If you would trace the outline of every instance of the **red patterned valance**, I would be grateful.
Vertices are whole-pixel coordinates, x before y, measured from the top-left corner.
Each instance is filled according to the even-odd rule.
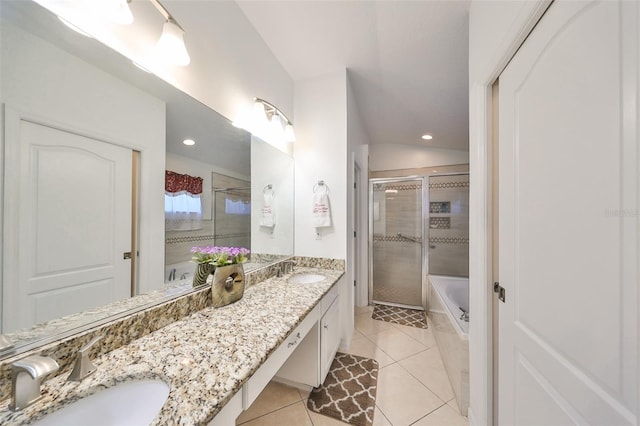
[[[189,175],[176,173],[176,172],[165,170],[165,192],[175,193],[185,191],[195,195],[196,194],[202,194],[202,189],[203,179],[199,177],[194,177]]]

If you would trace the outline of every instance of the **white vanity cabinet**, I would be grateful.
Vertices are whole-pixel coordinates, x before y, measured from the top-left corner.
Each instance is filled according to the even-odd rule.
[[[209,424],[211,426],[227,426],[234,423],[236,417],[252,404],[269,382],[273,379],[299,387],[308,389],[318,386],[324,381],[341,340],[340,332],[339,285],[334,285],[315,307],[251,377],[242,388]]]
[[[324,380],[340,343],[340,334],[339,299],[338,286],[336,285],[325,295],[319,304],[320,310],[319,320],[294,352],[276,374],[276,380],[299,387],[310,388],[319,386]]]
[[[340,334],[339,297],[336,297],[320,321],[320,376],[319,385],[323,382],[326,377],[339,346],[340,342]]]

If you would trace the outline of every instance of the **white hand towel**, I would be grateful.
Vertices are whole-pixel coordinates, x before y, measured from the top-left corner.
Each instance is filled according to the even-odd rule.
[[[313,201],[313,215],[312,219],[313,223],[313,226],[317,228],[322,227],[327,227],[331,226],[331,217],[329,199],[328,194],[326,190],[319,190],[314,194]]]
[[[267,227],[274,227],[276,223],[275,220],[275,213],[273,207],[273,198],[274,200],[273,192],[270,191],[264,194],[264,198],[263,205],[260,218],[260,226]]]

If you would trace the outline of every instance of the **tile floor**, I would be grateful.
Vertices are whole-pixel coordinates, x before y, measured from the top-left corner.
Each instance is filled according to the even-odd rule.
[[[374,426],[468,426],[467,418],[460,415],[438,348],[430,328],[425,330],[371,319],[372,307],[356,308],[355,331],[351,345],[345,352],[375,359],[379,362],[379,371]],[[246,426],[303,426],[345,426],[343,422],[307,410],[306,403],[308,393],[272,381],[250,408],[237,419],[236,424]]]

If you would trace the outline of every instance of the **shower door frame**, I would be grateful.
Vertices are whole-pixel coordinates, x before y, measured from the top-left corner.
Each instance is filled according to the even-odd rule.
[[[373,270],[374,254],[373,247],[374,243],[373,238],[373,230],[374,217],[373,213],[374,197],[374,184],[387,183],[410,181],[419,181],[421,184],[421,236],[422,240],[421,247],[421,306],[400,304],[391,302],[383,302],[388,305],[411,308],[419,308],[426,311],[427,307],[427,251],[424,246],[426,242],[425,237],[426,229],[425,225],[427,208],[428,204],[427,200],[428,192],[424,189],[428,182],[428,176],[422,176],[414,175],[405,177],[389,178],[369,178],[369,257],[368,261],[369,265],[368,300],[370,306],[374,303],[373,296]]]

